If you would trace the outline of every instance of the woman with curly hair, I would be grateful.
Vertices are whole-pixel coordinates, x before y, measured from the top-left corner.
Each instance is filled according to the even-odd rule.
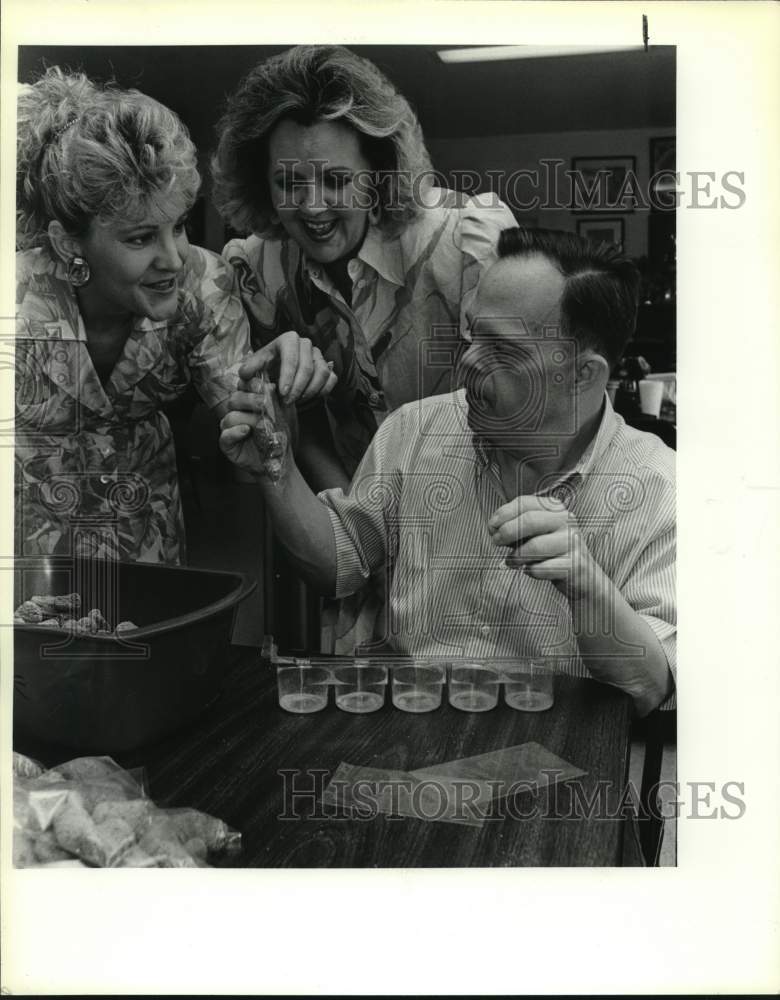
[[[495,199],[488,203],[437,188],[418,120],[406,100],[374,64],[341,47],[300,46],[266,60],[251,71],[231,98],[218,128],[219,142],[213,165],[215,202],[232,228],[248,237],[231,241],[222,253],[237,270],[256,345],[289,328],[310,337],[332,364],[340,381],[326,402],[327,420],[319,407],[302,408],[297,460],[314,488],[347,487],[368,444],[385,415],[405,402],[451,390],[454,358],[464,315],[483,270],[495,259],[499,232],[516,224],[509,210]]]
[[[247,237],[230,241],[222,253],[237,271],[256,346],[290,328],[311,339],[333,367],[339,381],[325,403],[300,407],[297,463],[314,490],[340,487],[346,491],[372,438],[386,414],[404,403],[451,390],[466,312],[482,273],[496,258],[500,230],[516,225],[512,214],[496,199],[486,203],[438,188],[418,120],[406,100],[374,64],[341,47],[300,46],[260,63],[241,83],[218,127],[219,141],[213,164],[215,202],[232,228]],[[342,604],[335,622],[335,607],[325,615],[335,629],[335,640],[323,635],[323,649],[346,653],[373,637],[374,622],[384,600],[381,573],[367,589]]]
[[[17,133],[16,550],[18,556],[77,553],[175,564],[184,558],[184,531],[172,433],[161,406],[178,398],[192,382],[206,402],[220,414],[238,383],[240,366],[251,350],[246,317],[231,268],[219,255],[189,245],[184,225],[200,186],[194,146],[177,115],[138,91],[97,86],[82,74],[67,74],[54,66],[36,82],[19,88]],[[257,368],[294,350],[303,363],[293,372],[294,390],[304,398],[329,388],[335,380],[323,359],[293,333],[253,359]]]

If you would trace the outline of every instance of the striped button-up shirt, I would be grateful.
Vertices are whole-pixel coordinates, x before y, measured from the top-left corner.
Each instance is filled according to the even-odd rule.
[[[486,524],[495,509],[507,502],[496,467],[468,427],[464,391],[407,404],[383,422],[346,495],[340,490],[323,491],[319,498],[328,506],[337,547],[337,592],[342,597],[360,588],[371,573],[386,566],[388,600],[379,636],[397,653],[427,656],[489,658],[542,657],[555,660],[559,669],[581,676],[588,675],[579,654],[569,601],[550,581],[537,580],[504,564],[510,550],[493,545]],[[634,610],[644,618],[659,640],[674,674],[676,668],[675,537],[674,453],[655,436],[629,428],[605,398],[604,413],[595,437],[573,469],[544,483],[537,493],[560,498],[574,515],[591,554]],[[642,650],[627,646],[626,657],[642,655]],[[610,621],[592,623],[594,628],[611,629]]]

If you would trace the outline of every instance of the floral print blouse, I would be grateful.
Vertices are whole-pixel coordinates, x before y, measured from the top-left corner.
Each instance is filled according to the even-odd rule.
[[[310,339],[334,365],[339,382],[325,403],[336,450],[349,476],[353,474],[378,426],[389,412],[407,402],[452,390],[456,356],[464,326],[463,315],[474,295],[483,270],[496,259],[500,230],[517,225],[509,209],[495,197],[473,197],[433,188],[423,211],[401,234],[391,239],[371,224],[357,256],[347,265],[352,284],[351,304],[345,301],[323,267],[307,259],[293,239],[255,236],[229,241],[222,254],[238,272],[242,297],[250,318],[254,347],[260,347],[290,328]]]
[[[73,289],[67,282],[64,265],[43,248],[17,253],[15,497],[16,501],[16,556],[87,553],[100,557],[176,564],[185,560],[185,538],[172,431],[160,407],[182,395],[192,382],[209,407],[222,406],[237,384],[237,368],[250,349],[248,324],[231,268],[217,254],[192,246],[179,280],[179,308],[174,318],[160,322],[137,316],[119,359],[105,384],[101,383],[87,349],[86,334]]]

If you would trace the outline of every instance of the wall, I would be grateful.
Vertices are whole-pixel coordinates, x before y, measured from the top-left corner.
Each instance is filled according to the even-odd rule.
[[[642,189],[646,191],[650,171],[649,156],[651,138],[674,135],[674,127],[666,129],[649,128],[613,131],[585,131],[429,140],[428,145],[436,169],[449,176],[452,171],[475,171],[485,177],[488,171],[500,171],[507,176],[519,169],[540,170],[539,159],[557,159],[565,161],[560,170],[570,169],[572,157],[589,156],[634,156],[636,160],[636,174]],[[625,225],[625,252],[632,257],[645,256],[648,250],[647,223],[648,211],[639,209],[632,213],[620,213]],[[528,221],[547,228],[576,231],[576,219],[587,214],[572,213],[569,209],[549,209],[528,212]],[[530,198],[530,186],[526,183],[519,189],[522,197]],[[498,193],[504,198],[505,192],[499,188]],[[603,213],[612,217],[617,213]],[[485,189],[491,186],[485,181]]]

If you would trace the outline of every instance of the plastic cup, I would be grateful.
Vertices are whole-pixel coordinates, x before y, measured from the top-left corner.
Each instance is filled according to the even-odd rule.
[[[403,711],[413,713],[423,713],[437,709],[441,703],[445,674],[444,665],[429,661],[416,661],[410,664],[394,665],[391,671],[392,702],[395,707]]]
[[[554,672],[551,664],[541,661],[526,661],[504,667],[501,671],[504,684],[504,698],[507,705],[516,710],[532,712],[543,711],[552,707],[554,700]]]
[[[329,671],[304,662],[292,665],[277,665],[277,684],[279,705],[287,711],[298,714],[306,714],[322,710],[327,706],[328,694]]]
[[[665,418],[674,421],[676,414],[676,373],[672,372],[665,373],[651,373],[646,376],[646,381],[658,381],[662,383],[664,387],[661,404],[660,413],[661,420]]]
[[[496,706],[498,699],[500,677],[497,667],[479,662],[464,661],[460,663],[453,663],[450,668],[449,683],[449,704],[460,710],[472,712],[488,711]]]
[[[650,380],[640,380],[638,384],[640,400],[640,408],[642,413],[653,416],[657,418],[660,416],[661,404],[664,392],[664,384],[662,381]]]
[[[337,707],[344,711],[360,714],[374,712],[384,705],[387,682],[387,667],[366,661],[356,660],[354,664],[339,667],[334,670],[335,686],[335,699]]]

